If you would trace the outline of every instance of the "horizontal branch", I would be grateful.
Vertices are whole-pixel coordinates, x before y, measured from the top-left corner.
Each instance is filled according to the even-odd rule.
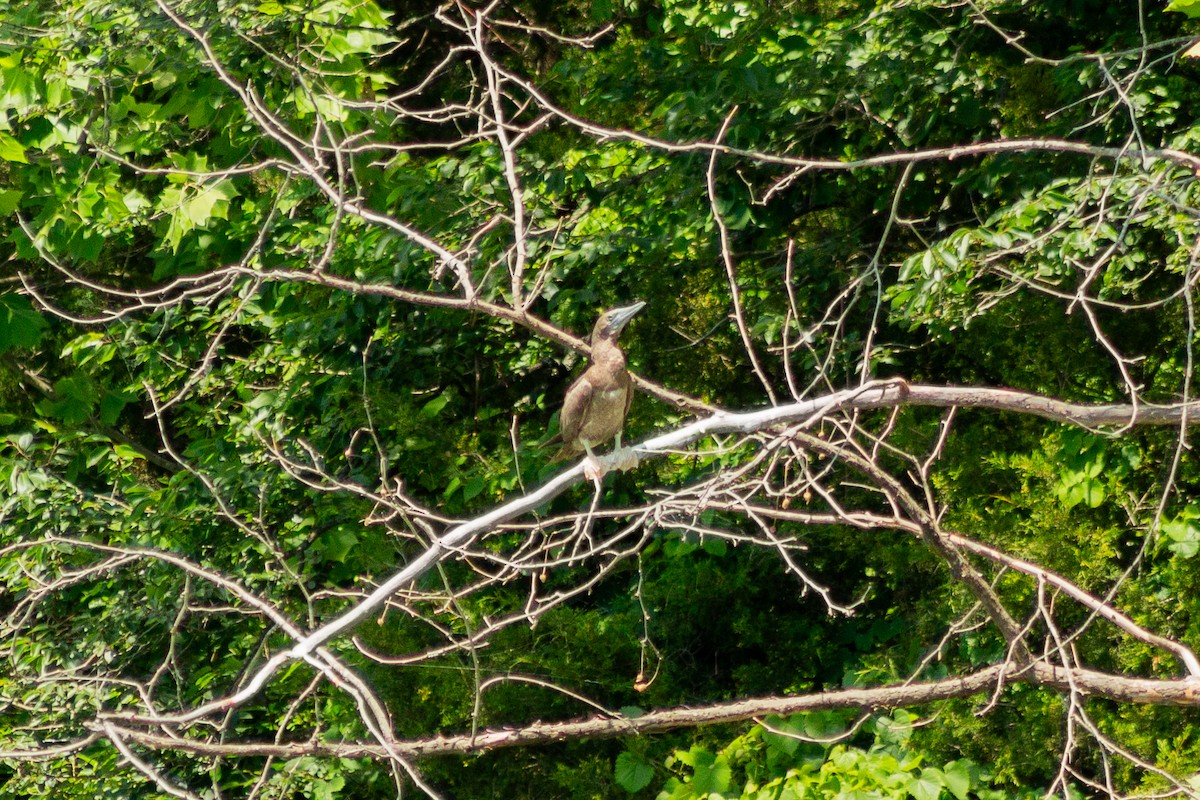
[[[1200,422],[1200,402],[1168,404],[1091,404],[1071,403],[1026,392],[1008,389],[911,385],[907,387],[905,404],[942,407],[982,408],[1038,416],[1058,422],[1085,427],[1153,425],[1158,426],[1191,425]],[[882,406],[892,406],[892,402],[883,402]]]
[[[1040,662],[1024,669],[1012,664],[990,666],[966,676],[872,688],[850,688],[789,697],[759,697],[699,707],[676,707],[648,712],[636,717],[601,715],[565,722],[537,722],[522,726],[461,735],[395,742],[389,749],[370,743],[308,741],[284,743],[231,743],[168,736],[134,726],[118,726],[122,736],[147,747],[209,756],[294,758],[304,756],[341,757],[387,757],[390,752],[406,758],[469,754],[520,746],[535,746],[562,742],[652,734],[672,730],[761,719],[766,716],[839,709],[879,710],[915,706],[993,692],[1000,683],[1021,683],[1128,703],[1149,705],[1200,706],[1200,681],[1135,678],[1084,669],[1065,669]],[[0,758],[54,758],[76,749],[68,745],[51,751],[0,752]],[[79,741],[81,745],[92,742],[95,735]]]
[[[943,387],[909,384],[901,378],[866,383],[858,388],[840,391],[820,398],[743,413],[718,411],[710,416],[672,432],[649,439],[629,448],[642,456],[680,449],[708,436],[728,434],[749,434],[785,424],[794,424],[843,410],[867,410],[911,406],[981,408],[1039,417],[1061,423],[1088,428],[1149,426],[1190,426],[1200,423],[1200,402],[1170,404],[1092,404],[1072,403],[1018,390],[968,387]]]
[[[1127,162],[1142,162],[1160,160],[1180,165],[1200,174],[1200,156],[1175,148],[1146,148],[1096,145],[1085,142],[1048,137],[1014,138],[888,153],[849,160],[826,159],[776,154],[734,147],[717,141],[673,141],[630,130],[602,126],[571,113],[551,100],[543,90],[525,78],[511,71],[503,71],[504,77],[523,88],[540,106],[569,124],[602,140],[630,141],[664,152],[687,153],[715,153],[743,158],[750,161],[792,167],[804,171],[852,171],[884,166],[966,158],[977,158],[1000,154],[1056,153]]]
[[[1200,402],[1165,405],[1133,404],[1089,404],[1071,403],[1026,392],[1007,389],[910,385],[899,378],[871,383],[855,389],[844,390],[821,398],[744,413],[718,412],[707,418],[670,433],[650,439],[633,447],[636,453],[646,454],[683,447],[707,436],[734,433],[748,434],[783,424],[791,424],[839,410],[863,410],[911,406],[981,408],[1039,417],[1066,424],[1090,428],[1109,426],[1188,426],[1200,423]]]

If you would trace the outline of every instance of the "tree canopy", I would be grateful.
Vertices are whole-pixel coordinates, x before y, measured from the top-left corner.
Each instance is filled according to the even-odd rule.
[[[0,790],[19,798],[561,797],[802,798],[1198,797],[1200,788],[1200,465],[1193,450],[1200,234],[1200,69],[1193,54],[1200,4],[1047,0],[604,0],[408,3],[391,0],[0,0]],[[604,308],[646,302],[621,339],[638,392],[608,475],[592,483],[580,465],[550,463],[563,392],[588,361],[587,333]]]

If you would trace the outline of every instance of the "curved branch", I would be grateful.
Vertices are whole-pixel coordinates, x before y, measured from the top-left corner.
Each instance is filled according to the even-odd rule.
[[[1172,653],[1184,664],[1190,678],[1200,680],[1200,660],[1190,648],[1183,644],[1155,634],[1139,625],[1132,619],[1056,573],[956,533],[942,532],[945,537],[959,547],[983,556],[999,564],[1038,578],[1053,586],[1135,638]]]
[[[1184,644],[1156,634],[1139,625],[1130,617],[1100,598],[1091,594],[1063,576],[1032,563],[953,531],[942,530],[941,535],[955,545],[999,564],[1037,578],[1056,588],[1099,616],[1109,621],[1132,637],[1173,654],[1184,666],[1190,678],[1200,678],[1200,660],[1191,648]],[[823,513],[801,512],[748,503],[718,503],[708,502],[707,507],[814,525],[849,525],[864,529],[891,529],[914,535],[920,535],[919,524],[891,517],[862,513]]]
[[[713,152],[740,157],[761,163],[790,166],[802,171],[817,170],[850,171],[874,167],[1010,153],[1044,152],[1070,154],[1120,161],[1164,160],[1200,173],[1200,156],[1175,148],[1146,148],[1102,146],[1050,137],[1018,138],[884,154],[851,160],[819,159],[765,153],[708,141],[676,142],[627,130],[605,127],[571,113],[553,102],[537,85],[509,70],[500,70],[503,77],[522,88],[549,112],[582,131],[606,140],[630,141],[665,152]]]

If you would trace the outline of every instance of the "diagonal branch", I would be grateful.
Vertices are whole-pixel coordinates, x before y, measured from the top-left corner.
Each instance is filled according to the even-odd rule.
[[[732,433],[750,433],[783,424],[800,422],[839,411],[917,405],[965,405],[972,397],[984,405],[1076,424],[1177,424],[1181,418],[1200,419],[1193,406],[1157,407],[1152,408],[1114,405],[1094,406],[1074,404],[1010,390],[910,386],[899,380],[871,383],[860,388],[837,392],[822,398],[740,414],[722,412],[628,448],[640,458],[684,447],[708,436]],[[307,659],[322,646],[354,628],[400,591],[433,569],[437,564],[503,523],[534,510],[584,479],[582,462],[559,474],[540,488],[455,527],[347,611],[295,640],[293,648],[275,654],[235,693],[179,714],[154,718],[158,722],[184,722],[199,719],[213,712],[240,705],[259,693],[276,671],[294,659]],[[134,719],[138,716],[122,714],[121,719]]]

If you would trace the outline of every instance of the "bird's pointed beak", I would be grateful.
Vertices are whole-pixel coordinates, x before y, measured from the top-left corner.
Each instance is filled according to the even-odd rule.
[[[611,309],[609,321],[609,328],[614,334],[620,332],[630,320],[642,310],[646,304],[643,300],[632,305]]]

